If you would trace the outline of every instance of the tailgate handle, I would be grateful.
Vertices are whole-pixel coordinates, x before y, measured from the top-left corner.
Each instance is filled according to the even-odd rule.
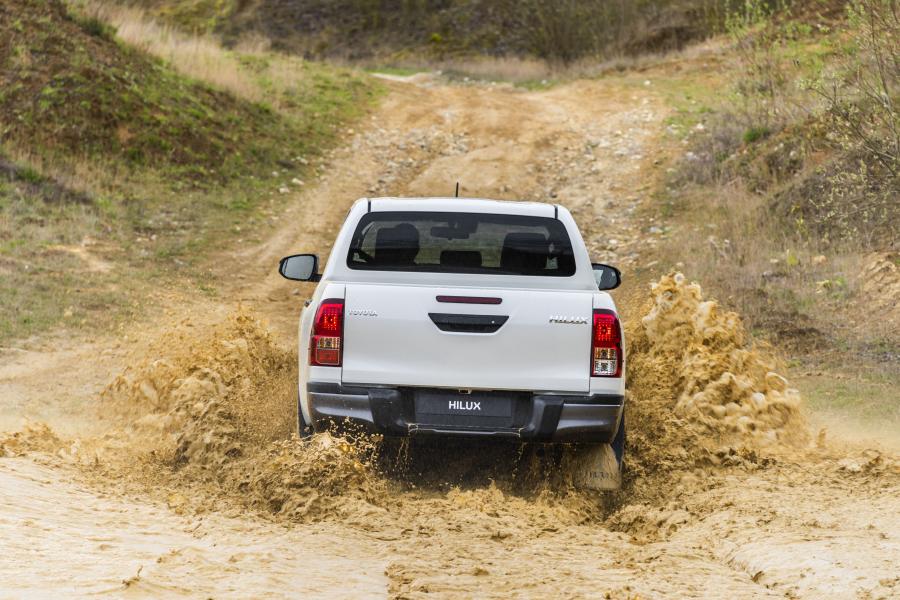
[[[429,317],[441,331],[450,332],[479,333],[495,333],[508,320],[509,316],[487,315],[453,314],[442,313],[429,313]]]

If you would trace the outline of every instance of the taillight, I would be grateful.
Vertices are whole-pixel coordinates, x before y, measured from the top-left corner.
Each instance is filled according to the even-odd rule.
[[[344,301],[340,299],[329,299],[323,301],[316,312],[310,344],[310,365],[317,366],[341,366],[342,358],[343,317]]]
[[[613,311],[602,309],[598,309],[593,312],[592,350],[591,376],[598,377],[620,377],[622,368],[622,338],[619,320]]]

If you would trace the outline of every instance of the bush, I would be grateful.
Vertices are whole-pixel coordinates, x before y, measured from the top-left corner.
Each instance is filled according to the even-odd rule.
[[[764,138],[769,136],[771,132],[767,127],[752,126],[746,130],[743,135],[743,141],[747,144],[751,144]]]
[[[851,41],[850,51],[844,60],[813,87],[825,99],[832,122],[831,138],[842,149],[853,152],[866,152],[894,177],[900,175],[900,52],[900,11],[895,0],[854,0],[848,7]]]
[[[812,86],[826,104],[826,114],[829,118],[827,139],[842,156],[823,177],[822,193],[810,195],[805,204],[813,207],[808,225],[835,241],[855,241],[867,247],[895,246],[900,218],[900,114],[900,16],[896,0],[852,0],[847,9],[850,38],[849,51]]]

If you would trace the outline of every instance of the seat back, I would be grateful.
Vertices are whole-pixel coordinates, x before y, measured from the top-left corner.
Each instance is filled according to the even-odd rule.
[[[510,271],[527,274],[536,274],[546,269],[549,253],[549,242],[544,235],[537,233],[510,233],[505,236],[500,261],[500,268],[505,271]]]
[[[374,252],[374,263],[378,266],[408,266],[413,265],[420,249],[420,238],[418,230],[412,225],[407,223],[402,223],[393,227],[383,228],[377,231]]]

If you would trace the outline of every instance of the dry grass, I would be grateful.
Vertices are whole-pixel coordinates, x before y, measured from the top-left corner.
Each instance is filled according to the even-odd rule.
[[[565,65],[533,58],[484,56],[480,57],[453,58],[436,61],[425,59],[406,59],[390,61],[386,65],[382,62],[363,61],[351,64],[371,71],[404,74],[426,71],[437,71],[455,80],[468,79],[479,81],[507,82],[526,87],[544,87],[553,83],[594,78],[630,71],[639,71],[659,66],[665,63],[694,60],[721,51],[721,41],[711,40],[702,44],[668,52],[610,56],[602,60],[594,58],[583,58]]]
[[[436,66],[443,72],[476,79],[496,81],[500,80],[516,83],[555,79],[561,77],[561,70],[550,65],[545,61],[534,59],[510,57],[488,57],[479,59],[463,59],[441,62]]]
[[[221,47],[216,40],[207,36],[190,36],[153,20],[143,10],[91,0],[72,0],[72,4],[78,7],[83,13],[115,26],[117,36],[125,42],[162,59],[187,76],[203,81],[252,101],[262,100],[261,91],[253,78],[244,72],[235,56]]]
[[[803,240],[775,214],[767,209],[767,195],[751,192],[739,179],[704,187],[686,188],[680,202],[678,223],[664,246],[664,255],[680,258],[688,274],[710,288],[713,294],[742,315],[755,334],[772,341],[787,350],[811,350],[824,333],[854,338],[857,332],[837,331],[829,326],[829,322],[843,322],[838,316],[859,290],[858,274],[862,257],[859,253],[836,253],[812,240]]]
[[[0,83],[1,120],[8,126],[0,146],[0,278],[9,284],[0,286],[0,345],[62,326],[101,330],[152,305],[145,290],[158,288],[162,283],[195,286],[210,294],[215,289],[205,265],[213,250],[232,242],[233,227],[240,225],[248,237],[269,229],[268,217],[282,209],[273,191],[295,176],[305,178],[316,158],[338,141],[347,124],[364,115],[381,93],[378,84],[353,72],[267,52],[264,40],[247,40],[236,51],[224,50],[210,37],[188,37],[144,18],[144,13],[89,0],[3,0],[14,3],[15,21],[0,21],[0,47],[11,57]]]
[[[299,88],[308,87],[312,78],[308,62],[300,58],[269,52],[269,40],[258,35],[245,36],[233,50],[224,49],[215,37],[208,35],[191,35],[156,20],[142,9],[95,0],[69,0],[84,14],[94,17],[115,27],[117,37],[129,44],[165,61],[181,74],[204,82],[249,101],[266,104],[277,110],[290,109],[290,101],[284,97]]]

